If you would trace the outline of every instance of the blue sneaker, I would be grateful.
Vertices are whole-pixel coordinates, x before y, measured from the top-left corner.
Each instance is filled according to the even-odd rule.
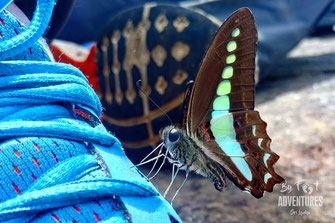
[[[56,0],[38,0],[32,21],[28,27],[29,22],[11,0],[2,0],[0,4],[0,136],[0,177],[0,222],[150,222],[182,222],[174,210],[152,185],[133,165],[126,157],[118,140],[106,130],[99,120],[102,109],[98,98],[82,73],[71,65],[55,63],[41,37],[47,28]]]

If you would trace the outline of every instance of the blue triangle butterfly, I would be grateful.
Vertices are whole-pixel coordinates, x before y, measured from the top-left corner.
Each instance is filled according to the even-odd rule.
[[[260,117],[259,113],[254,110],[255,77],[255,61],[257,41],[257,31],[253,15],[249,9],[242,8],[230,16],[220,28],[212,41],[199,69],[193,86],[188,90],[184,104],[184,112],[182,122],[178,125],[171,125],[164,128],[162,132],[163,143],[172,157],[168,159],[179,168],[188,171],[194,171],[206,177],[212,181],[216,189],[220,191],[226,186],[225,175],[240,189],[250,192],[254,197],[259,198],[263,196],[264,191],[271,192],[275,184],[282,182],[284,179],[276,173],[273,166],[280,156],[271,151],[270,146],[271,141],[266,131],[266,124]]]

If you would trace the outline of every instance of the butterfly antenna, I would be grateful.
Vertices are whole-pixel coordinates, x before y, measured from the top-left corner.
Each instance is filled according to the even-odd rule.
[[[143,89],[141,88],[141,84],[142,80],[138,80],[136,83],[137,88],[138,87],[142,94],[144,94],[158,109],[167,117],[171,124],[172,126],[173,124],[173,123],[171,119],[167,114],[166,112],[162,110],[160,106],[158,106],[158,105],[149,95],[145,93]]]
[[[177,195],[183,187],[187,180],[189,175],[189,170],[186,171],[185,179],[184,180],[180,186],[177,190],[175,194],[171,200],[170,204],[171,204],[172,207],[173,202]]]

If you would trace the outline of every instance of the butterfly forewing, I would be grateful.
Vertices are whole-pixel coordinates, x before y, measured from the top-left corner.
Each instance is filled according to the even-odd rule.
[[[218,85],[222,82],[221,94],[229,90],[229,84],[232,91],[228,93],[230,98],[228,110],[232,111],[237,110],[250,109],[254,109],[254,75],[257,34],[254,18],[249,9],[243,8],[238,11],[228,18],[226,22],[221,26],[213,40],[200,66],[192,91],[187,118],[190,129],[188,129],[191,135],[196,130],[206,115],[212,108],[213,101],[217,97]]]
[[[270,150],[270,139],[266,132],[266,123],[261,120],[258,112],[254,110],[254,91],[255,85],[254,76],[257,39],[257,32],[254,18],[249,9],[243,8],[234,13],[221,27],[214,38],[201,64],[193,87],[190,96],[184,121],[188,135],[201,145],[210,157],[221,164],[229,178],[241,189],[250,191],[252,195],[258,198],[262,196],[264,191],[272,191],[275,184],[284,180],[274,171],[273,166],[279,157]]]

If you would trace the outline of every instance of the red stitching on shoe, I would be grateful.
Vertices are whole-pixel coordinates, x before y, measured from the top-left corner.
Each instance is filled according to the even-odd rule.
[[[40,147],[36,144],[34,144],[34,147],[39,151],[40,151]]]
[[[4,11],[3,10],[5,16],[6,15],[8,14]]]
[[[12,185],[17,193],[18,194],[20,194],[21,193],[17,186],[13,183]]]
[[[2,33],[0,31],[0,37],[3,37]]]
[[[99,206],[101,206],[99,202],[95,200],[94,199],[94,203],[98,205]]]
[[[55,147],[59,147],[59,146],[55,141],[54,144],[57,146]]]
[[[40,167],[40,165],[36,158],[33,158],[34,163],[38,166],[36,167]]]
[[[89,118],[92,116],[88,114],[87,114],[84,112],[77,109],[75,109],[75,112],[85,117],[85,118]]]
[[[2,24],[3,27],[5,25],[2,19],[0,19],[0,23]]]
[[[74,206],[73,206],[75,210],[79,213],[81,213],[80,209],[78,207]]]
[[[57,164],[58,161],[56,156],[53,152],[52,155],[54,159],[56,162]]]
[[[32,177],[35,182],[36,180],[36,178],[33,174]]]
[[[16,150],[14,150],[15,155],[18,157],[20,157],[20,153]]]
[[[20,175],[20,171],[17,166],[13,165],[14,171],[19,175]]]
[[[16,140],[19,144],[23,144],[18,140],[16,138]]]
[[[30,47],[29,49],[29,53],[32,54],[32,51]]]
[[[15,29],[14,31],[17,36],[18,34],[16,30]]]
[[[93,214],[96,221],[99,222],[100,222],[100,220],[97,214],[95,213]]]
[[[72,223],[77,223],[77,221],[72,221]]]
[[[52,216],[55,221],[59,222],[59,219],[56,215],[52,214]]]

